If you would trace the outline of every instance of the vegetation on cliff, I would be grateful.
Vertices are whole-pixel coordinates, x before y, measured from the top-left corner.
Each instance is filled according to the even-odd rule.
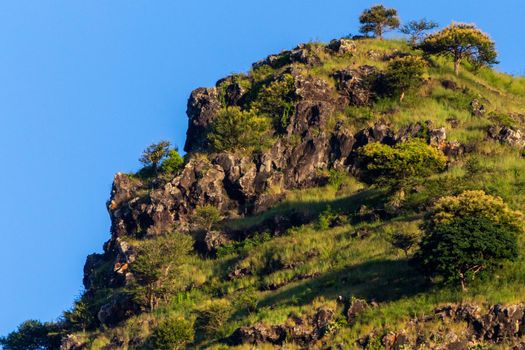
[[[420,33],[435,27],[431,21],[410,22],[405,28],[410,40],[382,40],[383,30],[400,26],[396,10],[374,7],[362,15],[363,31],[375,33],[376,38],[344,38],[327,43],[307,43],[256,62],[250,72],[221,79],[215,87],[195,89],[188,102],[189,126],[184,158],[165,141],[148,147],[141,158],[145,167],[136,174],[116,174],[108,209],[112,220],[111,238],[104,246],[104,253],[89,255],[84,271],[85,290],[74,306],[55,323],[29,321],[0,341],[6,349],[99,349],[270,348],[419,349],[456,344],[457,348],[517,345],[525,330],[524,307],[491,306],[524,302],[525,263],[522,214],[525,209],[525,134],[525,79],[500,73],[487,66],[496,62],[494,43],[474,26],[455,24],[425,37]]]

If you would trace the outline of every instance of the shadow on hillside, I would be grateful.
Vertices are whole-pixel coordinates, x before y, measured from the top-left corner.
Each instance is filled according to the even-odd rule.
[[[318,218],[319,214],[329,206],[334,210],[343,214],[352,215],[356,214],[363,205],[371,209],[382,209],[384,201],[386,197],[384,191],[376,189],[368,189],[357,192],[352,195],[329,200],[324,200],[314,201],[310,200],[300,201],[285,201],[262,213],[243,218],[228,220],[225,224],[226,231],[248,234],[256,231],[261,232],[266,230],[281,229],[286,229],[295,226],[306,224]]]
[[[260,301],[259,306],[294,305],[305,305],[310,303],[317,297],[322,297],[333,300],[339,296],[363,298],[367,300],[380,302],[397,300],[401,298],[413,296],[427,289],[429,285],[424,278],[414,268],[410,266],[407,260],[375,260],[329,272],[315,278],[292,284],[284,287]]]

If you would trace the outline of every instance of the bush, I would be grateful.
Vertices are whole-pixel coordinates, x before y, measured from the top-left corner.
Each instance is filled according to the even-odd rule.
[[[190,277],[182,275],[182,270],[185,264],[189,263],[189,254],[193,246],[193,241],[189,235],[178,233],[173,233],[142,242],[137,249],[137,258],[131,265],[131,270],[134,277],[134,282],[129,291],[133,296],[137,303],[151,310],[155,309],[159,305],[161,300],[167,302],[172,295],[184,289],[188,286]]]
[[[215,150],[219,152],[223,151],[246,150],[253,150],[258,151],[263,149],[269,145],[270,137],[271,120],[266,117],[261,117],[250,111],[243,111],[238,107],[229,107],[231,108],[221,110],[213,120],[208,138]]]
[[[230,316],[232,312],[230,303],[224,299],[220,299],[211,301],[199,311],[196,319],[195,326],[198,333],[203,336],[218,336],[222,335],[223,327]]]
[[[407,256],[411,248],[417,245],[421,237],[421,232],[419,229],[417,222],[407,222],[409,223],[402,222],[389,226],[385,228],[385,232],[387,235],[387,239],[392,245],[394,247],[403,251],[406,257]]]
[[[166,157],[162,163],[160,167],[160,169],[162,173],[171,174],[178,173],[182,168],[184,164],[184,160],[180,155],[177,150],[178,149],[172,149],[170,150],[169,150]]]
[[[194,336],[193,323],[181,317],[177,318],[171,317],[160,323],[151,336],[151,343],[154,349],[163,350],[176,350],[185,348],[185,345],[193,341]]]
[[[221,221],[221,215],[219,210],[215,206],[211,205],[206,205],[197,208],[192,216],[191,220],[200,230],[209,231],[219,222]]]
[[[251,106],[254,111],[260,114],[268,116],[272,120],[275,129],[281,131],[285,130],[289,123],[289,116],[293,111],[297,98],[295,94],[295,82],[293,76],[289,74],[284,74],[283,76],[261,89],[258,93],[256,100],[252,102]]]
[[[466,191],[458,196],[452,196],[444,197],[437,201],[432,211],[427,217],[423,226],[425,233],[422,239],[419,250],[416,255],[416,261],[424,272],[430,277],[441,276],[448,282],[459,282],[464,290],[468,281],[475,279],[479,273],[492,271],[504,261],[516,259],[518,252],[517,237],[522,231],[522,214],[512,210],[503,202],[501,198],[488,195],[481,191]]]
[[[421,86],[425,72],[426,63],[423,59],[417,56],[406,56],[402,57],[393,58],[389,63],[384,76],[384,86],[388,95],[400,97],[401,101],[407,92],[414,90]]]
[[[362,176],[365,182],[376,183],[403,187],[409,179],[420,177],[425,177],[435,173],[442,172],[445,168],[447,159],[441,151],[419,140],[412,140],[392,146],[379,143],[371,143],[364,146],[358,150],[359,161],[362,169]]]

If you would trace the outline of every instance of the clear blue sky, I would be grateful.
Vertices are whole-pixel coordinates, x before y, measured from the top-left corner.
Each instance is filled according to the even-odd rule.
[[[326,40],[357,32],[357,17],[360,11],[379,1],[335,0],[269,0],[265,1],[227,0],[184,1],[180,0],[1,0],[0,6],[0,182],[3,188],[0,203],[0,334],[5,334],[26,318],[52,320],[68,307],[81,291],[82,270],[86,255],[101,251],[103,242],[109,238],[109,221],[105,206],[114,172],[136,170],[139,166],[137,159],[145,145],[167,138],[182,147],[186,129],[185,107],[188,94],[196,87],[213,85],[218,79],[230,73],[248,70],[251,63],[267,55],[309,40]],[[426,17],[444,25],[453,20],[475,22],[496,40],[501,62],[499,69],[516,74],[525,73],[525,31],[522,26],[525,5],[522,0],[433,0],[385,0],[383,4],[396,7],[404,20]]]

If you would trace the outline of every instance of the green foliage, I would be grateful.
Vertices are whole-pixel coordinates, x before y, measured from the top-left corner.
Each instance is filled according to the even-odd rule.
[[[407,23],[401,27],[400,31],[405,34],[409,36],[409,42],[412,46],[416,46],[416,45],[424,36],[425,32],[436,28],[439,26],[436,22],[423,19],[418,20],[413,20]]]
[[[268,116],[273,122],[274,127],[279,131],[285,130],[289,122],[289,116],[294,110],[297,97],[295,95],[295,82],[293,76],[289,74],[284,74],[259,91],[256,99],[252,102],[251,107],[257,114]]]
[[[394,247],[403,251],[406,257],[407,256],[411,248],[417,245],[421,237],[421,232],[419,229],[417,222],[402,222],[386,227],[385,232],[387,235],[387,239],[392,245]]]
[[[195,323],[195,327],[199,334],[215,337],[222,335],[223,328],[226,322],[229,318],[232,312],[231,303],[224,299],[218,299],[210,302],[199,310]]]
[[[489,65],[497,63],[497,53],[495,49],[495,44],[488,35],[484,33],[471,24],[454,23],[439,32],[428,36],[419,47],[426,53],[431,54],[448,56],[453,57],[455,72],[458,76],[461,61],[465,59],[476,65]]]
[[[257,233],[250,237],[238,242],[233,242],[219,247],[216,254],[219,258],[227,256],[234,254],[241,254],[245,253],[271,239],[272,237],[269,232],[264,232],[262,233]]]
[[[248,150],[254,150],[258,151],[267,147],[271,139],[270,137],[271,121],[268,117],[258,115],[250,111],[243,111],[238,107],[229,107],[231,108],[221,110],[213,120],[208,138],[215,150],[219,152],[223,151]]]
[[[481,191],[466,191],[457,196],[444,197],[437,201],[431,213],[426,219],[424,226],[425,233],[420,244],[420,249],[416,255],[416,260],[423,271],[430,276],[441,276],[448,282],[459,282],[464,290],[468,280],[473,280],[478,273],[492,271],[506,260],[514,260],[518,255],[517,237],[522,231],[522,214],[512,210],[499,198],[488,195]]]
[[[88,329],[93,329],[97,326],[99,322],[97,316],[99,309],[98,305],[95,304],[85,295],[79,299],[75,301],[73,307],[69,310],[64,312],[63,317],[68,329],[78,331],[85,331]]]
[[[171,296],[178,292],[187,288],[191,281],[191,276],[185,276],[182,274],[184,265],[189,263],[189,254],[193,246],[193,242],[190,236],[182,233],[165,234],[157,238],[144,241],[137,249],[137,258],[131,265],[131,270],[134,276],[134,283],[129,290],[138,304],[152,310],[158,307],[161,301],[168,302]]]
[[[175,350],[184,349],[188,343],[192,342],[194,338],[194,334],[193,323],[188,320],[181,317],[169,317],[161,322],[154,331],[151,337],[151,343],[156,350]]]
[[[40,321],[32,320],[28,320],[19,325],[18,329],[4,337],[0,338],[0,345],[6,350],[48,350],[57,349],[60,347],[61,335],[58,331],[60,330],[59,325],[52,323],[41,323]]]
[[[391,146],[379,143],[371,143],[364,146],[358,150],[359,160],[363,171],[362,178],[367,182],[394,185],[404,185],[407,180],[418,177],[424,177],[444,171],[447,159],[441,151],[419,140],[411,140],[406,142]]]
[[[409,91],[414,90],[421,86],[425,72],[426,64],[424,60],[417,56],[408,55],[410,56],[398,57],[391,60],[388,65],[384,77],[384,81],[387,94],[403,98],[405,93]]]
[[[163,173],[170,174],[174,174],[179,172],[182,168],[184,164],[184,160],[180,155],[176,149],[172,149],[170,150],[169,150],[166,157],[163,161],[160,167],[161,172]]]
[[[220,212],[218,208],[212,205],[208,204],[197,208],[192,216],[192,221],[200,230],[209,231],[219,222],[221,221],[221,216]]]
[[[152,167],[153,169],[157,169],[158,164],[168,155],[170,143],[171,142],[163,140],[158,143],[149,145],[143,152],[143,153],[139,160],[146,167]]]
[[[372,31],[375,37],[381,39],[385,31],[389,29],[394,29],[399,27],[400,23],[399,19],[397,15],[397,10],[392,8],[390,9],[385,8],[383,5],[376,5],[371,8],[364,11],[359,18],[360,24],[361,22],[360,32],[366,35]]]

